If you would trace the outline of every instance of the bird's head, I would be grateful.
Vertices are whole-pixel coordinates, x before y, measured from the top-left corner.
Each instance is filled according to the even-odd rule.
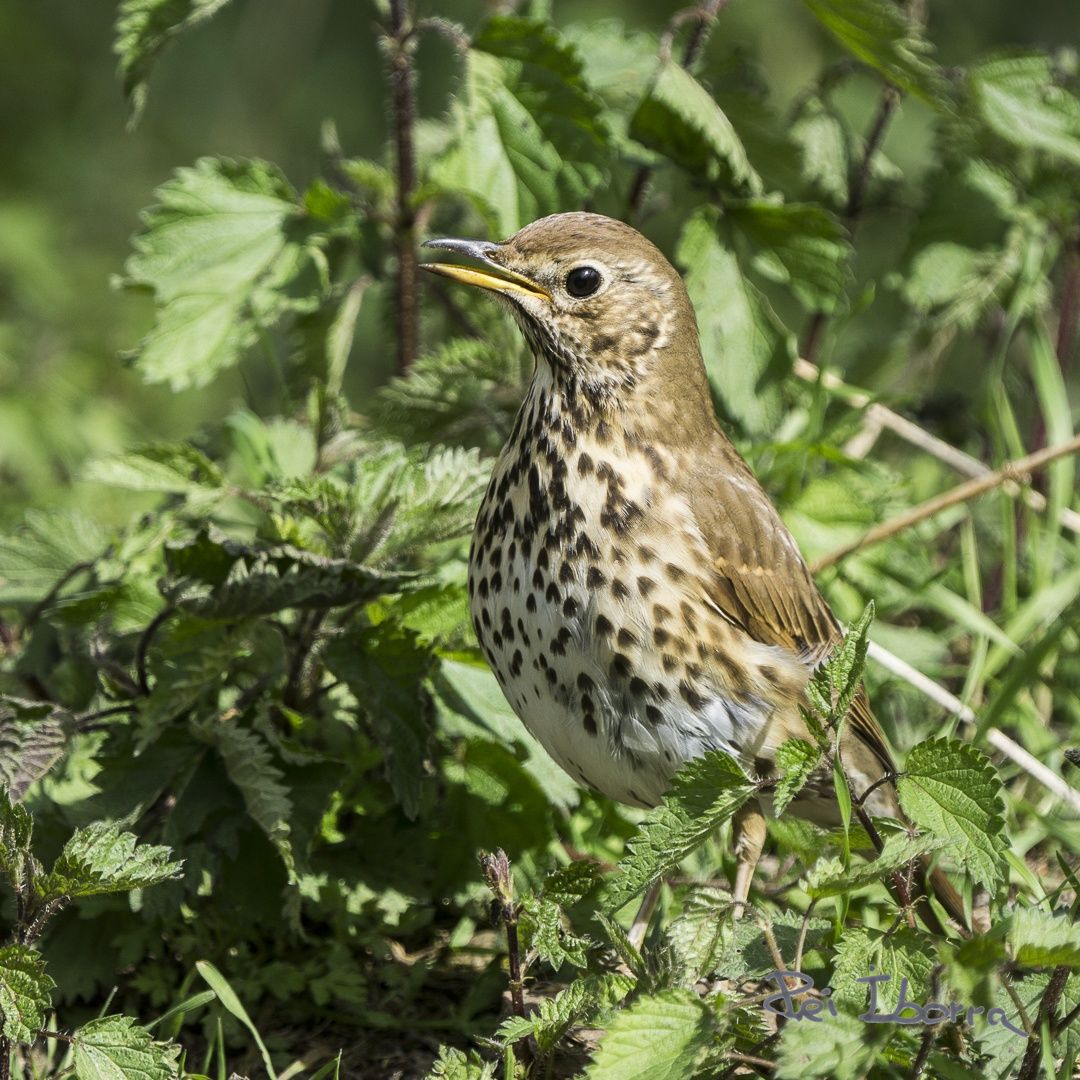
[[[701,365],[694,314],[680,276],[656,246],[629,225],[600,215],[575,211],[536,220],[502,243],[459,239],[428,240],[426,246],[469,256],[478,266],[429,262],[423,268],[448,278],[489,290],[508,304],[537,357],[565,389],[584,394],[598,405],[616,406],[640,388],[672,374],[674,366]]]

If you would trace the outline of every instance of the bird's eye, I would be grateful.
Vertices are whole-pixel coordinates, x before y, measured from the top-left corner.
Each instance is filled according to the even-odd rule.
[[[585,298],[595,293],[599,288],[602,282],[602,274],[594,267],[586,265],[576,267],[569,272],[566,281],[566,289],[570,296],[576,298]]]

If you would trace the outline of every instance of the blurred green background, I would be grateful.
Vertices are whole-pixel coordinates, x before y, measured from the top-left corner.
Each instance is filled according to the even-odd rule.
[[[318,173],[320,125],[332,119],[348,155],[384,158],[386,107],[376,28],[378,5],[325,0],[237,2],[168,49],[153,75],[149,104],[138,127],[129,133],[112,50],[113,4],[60,0],[0,0],[0,528],[12,525],[28,505],[95,503],[96,516],[113,516],[96,487],[80,487],[75,478],[84,459],[139,440],[177,437],[225,414],[240,400],[257,409],[269,397],[267,365],[257,361],[226,374],[209,389],[179,393],[143,384],[122,358],[151,323],[150,302],[110,288],[110,278],[120,272],[142,209],[173,169],[206,154],[259,156],[280,164],[299,187]],[[756,56],[781,111],[838,51],[802,7],[785,0],[733,0],[709,44],[701,71],[705,79],[742,55]],[[1017,3],[952,0],[928,5],[928,33],[944,65],[963,64],[998,47],[1032,45],[1054,49],[1076,37],[1076,5],[1058,0]],[[428,34],[421,45],[420,112],[426,118],[442,116],[459,74],[459,63],[447,41]],[[659,32],[681,5],[633,0],[554,4],[555,19],[580,23],[617,15],[628,23]],[[888,136],[885,151],[912,179],[931,158],[929,108],[907,100]],[[353,406],[363,409],[362,391],[386,377],[392,361],[376,345],[379,303],[366,303],[350,374]],[[837,99],[861,130],[875,105],[878,85],[867,76],[851,79]],[[437,11],[470,26],[499,4],[419,4],[419,16]],[[860,259],[872,261],[875,238],[871,221],[860,238]],[[953,369],[948,380],[962,386],[967,373]],[[873,382],[874,371],[859,371],[862,382]],[[117,521],[131,508],[117,502]]]

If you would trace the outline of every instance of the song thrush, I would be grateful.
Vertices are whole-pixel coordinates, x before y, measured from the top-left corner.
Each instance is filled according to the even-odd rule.
[[[680,765],[710,749],[724,749],[759,777],[772,774],[776,750],[789,736],[808,736],[799,707],[810,675],[842,634],[790,534],[759,483],[717,423],[699,345],[695,313],[679,274],[653,244],[627,224],[591,213],[565,213],[537,220],[503,243],[455,239],[430,240],[427,245],[473,258],[479,265],[427,264],[426,270],[491,291],[508,305],[535,355],[535,373],[481,505],[473,536],[468,579],[471,614],[478,640],[514,710],[555,760],[579,782],[625,804],[654,807]],[[896,770],[862,690],[843,729],[841,755],[857,794]],[[736,818],[735,903],[741,911],[765,837],[766,796]],[[789,811],[827,825],[840,821],[831,774],[812,777]],[[892,783],[881,783],[865,801],[870,814],[896,816],[900,812]]]

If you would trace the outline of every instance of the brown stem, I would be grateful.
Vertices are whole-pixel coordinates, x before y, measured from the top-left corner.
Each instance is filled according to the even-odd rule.
[[[11,1045],[10,1041],[7,1037],[0,1034],[0,1080],[10,1080],[10,1067]],[[0,1023],[3,1019],[3,1013],[0,1009]]]
[[[1080,242],[1076,242],[1070,247],[1066,256],[1066,276],[1062,288],[1058,329],[1056,340],[1056,355],[1063,373],[1068,372],[1080,316]]]
[[[927,1063],[932,1048],[935,1035],[935,1028],[927,1025],[912,1067],[911,1080],[919,1080]],[[939,965],[932,971],[929,1001],[937,1001],[937,996],[941,969]]]
[[[843,219],[849,235],[853,237],[864,206],[874,159],[880,149],[890,122],[902,96],[895,86],[887,83],[882,91],[875,114],[865,140],[863,155],[851,181]],[[813,314],[804,333],[801,354],[807,361],[814,362],[822,343],[829,316],[820,310]]]
[[[815,561],[810,568],[815,573],[832,566],[854,552],[881,542],[930,518],[953,506],[963,503],[1009,482],[1023,483],[1027,474],[1043,468],[1059,458],[1080,452],[1080,434],[1064,443],[1044,449],[1008,463],[997,470],[965,482],[875,527],[856,540],[842,546]]]
[[[401,376],[408,372],[419,350],[418,262],[415,239],[415,215],[414,204],[417,181],[414,141],[415,107],[415,76],[411,40],[413,29],[408,0],[389,0],[390,20],[386,41],[389,53],[389,72],[397,169],[397,212],[394,229],[397,258],[397,372]]]
[[[665,40],[669,41],[680,23],[689,16],[694,18],[695,24],[687,41],[680,63],[685,70],[691,70],[701,55],[720,11],[725,7],[729,0],[707,0],[696,11],[682,12],[676,15],[669,27]],[[632,181],[628,197],[629,211],[632,219],[640,216],[653,170],[650,165],[643,165],[637,170]]]
[[[171,605],[167,605],[151,621],[141,635],[137,646],[135,662],[139,689],[144,696],[149,696],[150,690],[147,668],[148,652],[154,636],[160,627],[174,614],[175,610]]]
[[[1025,1053],[1017,1080],[1035,1080],[1039,1070],[1041,1055],[1041,1032],[1044,1021],[1051,1021],[1069,977],[1070,969],[1064,966],[1055,967],[1051,975],[1041,1001],[1038,1016]]]

